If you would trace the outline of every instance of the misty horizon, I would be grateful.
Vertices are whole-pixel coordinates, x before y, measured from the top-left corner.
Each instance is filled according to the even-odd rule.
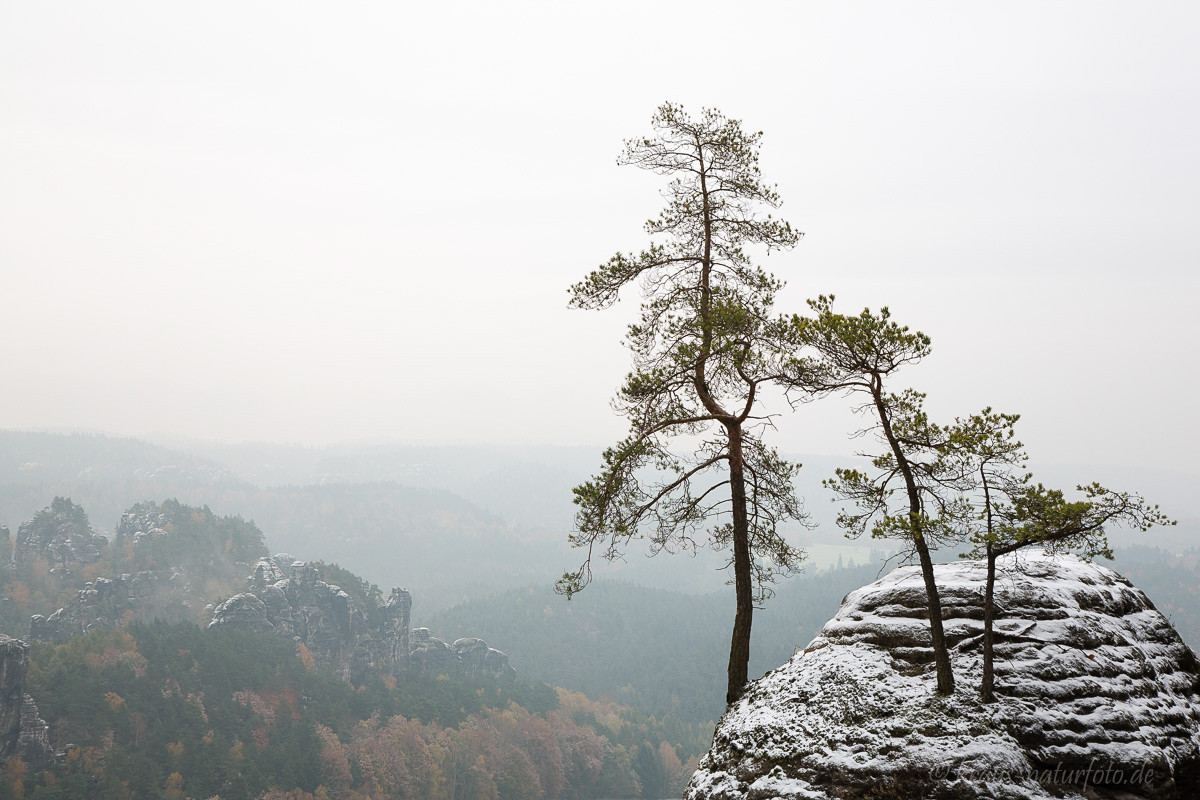
[[[781,313],[803,312],[805,298],[833,292],[842,311],[889,305],[896,319],[933,337],[933,355],[901,380],[928,393],[931,413],[945,421],[989,406],[1023,415],[1017,430],[1035,460],[1191,472],[1200,434],[1188,421],[1200,376],[1193,366],[1200,322],[1189,306],[1197,293],[1200,59],[1190,41],[1200,15],[1190,4],[1158,4],[1152,10],[1074,3],[987,8],[851,9],[767,3],[724,21],[732,44],[728,69],[693,73],[673,58],[673,43],[703,38],[705,14],[674,20],[668,7],[641,11],[638,25],[585,8],[546,13],[539,6],[332,10],[300,3],[281,15],[266,7],[238,7],[236,16],[133,6],[11,6],[0,79],[8,110],[0,124],[0,287],[6,300],[0,421],[6,429],[96,430],[113,435],[324,444],[373,441],[609,445],[625,432],[608,403],[630,363],[620,340],[638,302],[632,294],[605,314],[567,310],[567,287],[614,253],[647,246],[641,223],[658,212],[661,180],[613,164],[623,140],[645,134],[652,110],[665,99],[717,108],[763,134],[763,174],[783,196],[781,215],[807,234],[795,251],[758,260],[788,284],[776,303]],[[768,410],[782,413],[770,443],[787,452],[846,453],[858,421],[838,398],[789,411],[777,398]]]

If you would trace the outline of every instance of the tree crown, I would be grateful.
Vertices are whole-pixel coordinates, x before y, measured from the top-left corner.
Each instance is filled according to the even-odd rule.
[[[804,517],[790,483],[798,466],[783,460],[759,438],[772,419],[757,410],[760,386],[780,379],[796,347],[795,329],[788,319],[772,315],[774,296],[783,283],[751,262],[749,248],[776,250],[792,247],[802,235],[768,212],[781,204],[776,188],[763,180],[757,161],[762,132],[746,133],[739,122],[709,108],[693,119],[679,105],[666,103],[653,115],[651,136],[627,140],[619,162],[670,177],[662,211],[643,226],[654,241],[642,253],[618,253],[569,289],[571,307],[602,310],[616,302],[626,285],[640,284],[643,300],[639,319],[628,328],[626,340],[635,362],[612,404],[630,420],[630,435],[605,452],[602,472],[574,489],[577,514],[572,543],[590,553],[581,569],[564,575],[558,588],[569,595],[587,585],[592,552],[614,559],[631,538],[647,534],[653,551],[693,548],[705,543],[719,549],[731,540],[730,517],[741,502],[749,506],[746,524],[760,587],[801,556],[775,534],[776,522]],[[680,436],[688,442],[691,453],[675,449]]]

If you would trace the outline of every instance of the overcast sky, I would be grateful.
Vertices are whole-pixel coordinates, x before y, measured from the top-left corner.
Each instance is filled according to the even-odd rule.
[[[645,246],[641,222],[658,212],[660,179],[614,163],[623,139],[648,133],[650,116],[663,100],[716,108],[763,132],[762,169],[784,197],[783,216],[808,235],[795,250],[763,262],[788,284],[779,308],[799,312],[806,297],[833,292],[846,312],[881,305],[934,339],[934,356],[906,375],[942,417],[990,406],[1022,413],[1021,436],[1038,460],[1159,466],[1196,472],[1200,263],[1200,5],[1193,2],[821,3],[602,3],[0,2],[0,427],[175,434],[222,440],[609,443],[625,431],[607,403],[629,366],[621,331],[634,307],[598,313],[566,310],[566,287],[616,252]],[[824,403],[780,420],[776,442],[787,451],[846,452],[844,403]]]

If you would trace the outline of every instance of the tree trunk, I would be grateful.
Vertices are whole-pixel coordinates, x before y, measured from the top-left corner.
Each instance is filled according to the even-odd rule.
[[[985,588],[984,612],[983,649],[983,669],[981,688],[981,701],[985,703],[995,702],[994,691],[994,589],[996,565],[996,556],[989,543],[987,555],[987,574]]]
[[[892,428],[888,407],[883,397],[881,377],[874,375],[872,385],[872,396],[885,435],[905,482],[909,503],[910,532],[918,555],[927,595],[927,603],[929,608],[932,646],[935,659],[938,694],[951,695],[954,690],[954,679],[944,635],[940,597],[937,589],[930,552],[923,534],[921,499],[909,461]]]
[[[732,506],[733,546],[733,563],[735,583],[736,609],[731,641],[728,669],[727,705],[732,705],[742,695],[748,676],[753,609],[752,569],[749,544],[748,517],[743,466],[742,435],[739,423],[733,423],[727,426],[728,437],[730,482]]]
[[[954,693],[954,679],[944,634],[940,597],[936,586],[932,562],[928,547],[922,535],[918,533],[914,538],[927,594],[927,600],[929,608],[932,645],[934,653],[939,694],[950,695]]]

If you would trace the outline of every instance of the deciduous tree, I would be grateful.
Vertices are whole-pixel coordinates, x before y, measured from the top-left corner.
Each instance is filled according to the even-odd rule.
[[[634,537],[648,536],[652,552],[710,546],[729,548],[737,603],[729,657],[727,702],[737,699],[746,684],[753,609],[765,597],[776,574],[793,570],[803,555],[778,533],[779,523],[804,517],[791,483],[798,466],[783,459],[761,439],[772,420],[761,408],[761,390],[781,376],[797,345],[794,326],[773,314],[772,305],[782,282],[753,264],[747,248],[790,249],[801,235],[768,211],[781,203],[775,187],[764,182],[757,163],[761,133],[749,133],[717,111],[705,110],[694,120],[680,106],[667,103],[654,114],[652,137],[629,140],[619,161],[669,177],[663,212],[644,226],[655,241],[642,253],[619,253],[570,289],[572,307],[601,310],[616,302],[622,289],[639,283],[644,296],[639,320],[629,327],[626,339],[634,364],[613,404],[630,422],[629,436],[604,453],[601,473],[574,489],[577,516],[571,544],[588,549],[583,565],[559,579],[558,589],[569,596],[589,583],[593,555],[617,558]]]

